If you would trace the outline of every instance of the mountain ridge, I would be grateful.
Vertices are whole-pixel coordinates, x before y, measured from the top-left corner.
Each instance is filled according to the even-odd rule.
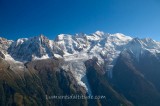
[[[94,48],[95,49],[99,49],[98,52],[102,52],[103,55],[103,49],[114,49],[112,50],[113,52],[116,47],[113,46],[119,46],[127,44],[130,42],[133,44],[136,40],[137,39],[137,43],[135,44],[138,44],[138,41],[143,42],[141,43],[146,44],[142,46],[146,46],[148,43],[150,47],[153,46],[150,50],[153,48],[159,49],[160,47],[160,42],[147,38],[145,39],[134,38],[127,36],[124,35],[120,33],[113,34],[105,33],[101,31],[97,31],[94,33],[89,35],[85,34],[76,34],[75,36],[66,34],[61,34],[56,37],[55,40],[49,40],[48,38],[41,34],[41,35],[35,37],[25,38],[20,38],[15,41],[7,40],[6,38],[6,42],[11,42],[7,45],[9,46],[6,51],[13,57],[16,59],[17,58],[13,56],[18,54],[14,53],[15,50],[18,49],[17,51],[20,51],[18,46],[20,46],[28,43],[25,48],[28,48],[29,51],[30,45],[32,48],[32,45],[37,46],[37,48],[33,48],[40,52],[40,54],[36,53],[35,53],[32,49],[30,54],[28,54],[30,59],[28,61],[34,60],[34,58],[40,58],[43,56],[47,58],[54,56],[53,54],[60,54],[61,56],[71,54],[75,54],[81,52],[95,52]],[[23,61],[23,59],[19,58],[17,60]],[[3,43],[2,41],[1,39],[1,43]],[[2,49],[4,48],[2,47],[1,47]],[[25,53],[27,52],[25,51],[24,51]]]

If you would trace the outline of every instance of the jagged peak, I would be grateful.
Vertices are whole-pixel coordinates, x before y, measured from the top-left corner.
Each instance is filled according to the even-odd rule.
[[[42,34],[40,34],[40,35],[28,38],[21,38],[17,40],[17,42],[21,41],[19,42],[30,41],[34,41],[38,42],[36,41],[40,42],[45,40],[49,40],[47,37]]]
[[[7,41],[7,39],[5,38],[0,37],[0,42]]]
[[[145,42],[150,42],[155,43],[156,41],[150,38],[145,38],[141,40]]]
[[[74,35],[66,34],[60,34],[56,37],[55,41],[60,41],[65,39],[66,38],[72,38],[73,36]]]
[[[127,36],[121,33],[117,33],[113,34],[110,34],[110,36],[113,36],[121,40],[132,40],[133,38],[129,36]]]
[[[158,43],[156,41],[150,38],[144,38],[142,39],[137,37],[132,39],[132,43],[145,44],[145,43],[149,44]]]
[[[64,36],[66,35],[64,34],[59,34],[56,38],[55,40],[63,40]]]
[[[29,38],[32,39],[36,39],[40,40],[49,39],[47,37],[42,34],[39,35],[34,37]]]
[[[15,42],[13,40],[9,40],[5,38],[1,37],[0,38],[0,44],[9,45],[13,42]]]
[[[48,39],[45,35],[41,34],[38,36],[40,39]]]
[[[0,39],[5,39],[7,38],[0,37]]]
[[[103,31],[99,31],[99,30],[95,32],[95,34],[101,36],[105,34]]]
[[[0,37],[0,41],[12,41],[13,43],[13,40],[9,40],[3,37]]]

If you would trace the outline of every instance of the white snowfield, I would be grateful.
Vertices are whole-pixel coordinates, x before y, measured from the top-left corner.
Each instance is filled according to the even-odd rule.
[[[158,42],[149,38],[142,39],[129,37],[124,35],[120,33],[113,34],[105,33],[101,31],[97,31],[94,33],[89,35],[85,34],[77,34],[73,35],[63,34],[58,35],[56,39],[54,40],[50,40],[44,36],[43,35],[37,36],[39,37],[26,38],[22,38],[15,41],[8,40],[8,45],[9,46],[4,46],[7,41],[7,40],[3,41],[1,37],[0,40],[0,48],[4,55],[5,53],[5,60],[8,61],[18,62],[20,60],[22,61],[19,63],[24,63],[28,60],[22,60],[28,58],[31,60],[36,60],[52,58],[52,57],[64,59],[66,63],[62,66],[64,70],[72,72],[79,84],[86,88],[90,94],[91,94],[88,83],[87,85],[87,80],[83,80],[81,79],[85,79],[86,69],[84,63],[86,60],[91,59],[94,57],[98,57],[98,64],[103,64],[106,66],[106,70],[109,74],[110,78],[112,78],[112,69],[114,66],[119,55],[124,52],[128,52],[132,53],[137,60],[138,61],[139,60],[139,56],[146,52],[146,51],[154,55],[155,55],[160,52],[160,42]]]

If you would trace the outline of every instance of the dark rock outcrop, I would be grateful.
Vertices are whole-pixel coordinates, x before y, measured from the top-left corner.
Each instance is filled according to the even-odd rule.
[[[21,105],[27,106],[31,105],[38,106],[72,106],[70,105],[79,106],[86,106],[88,102],[84,99],[77,100],[75,99],[63,99],[53,98],[53,96],[57,96],[76,95],[85,95],[86,91],[80,86],[77,84],[74,78],[71,73],[66,72],[59,67],[60,62],[57,60],[51,60],[51,59],[40,61],[33,61],[25,64],[25,68],[16,73],[8,67],[11,67],[8,63],[1,59],[0,64],[0,93],[1,91],[0,99],[0,106],[6,106],[10,105],[14,106],[23,106]]]

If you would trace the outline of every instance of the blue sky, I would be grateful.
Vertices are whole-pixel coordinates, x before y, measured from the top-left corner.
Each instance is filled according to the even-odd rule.
[[[123,33],[123,34],[141,38],[148,37],[155,39],[160,41],[160,0],[0,0],[0,36],[10,39],[14,39],[25,37],[36,36],[42,33],[51,39],[54,39],[58,34],[63,33],[74,34],[83,32],[89,34],[94,32],[98,30],[110,33]]]

